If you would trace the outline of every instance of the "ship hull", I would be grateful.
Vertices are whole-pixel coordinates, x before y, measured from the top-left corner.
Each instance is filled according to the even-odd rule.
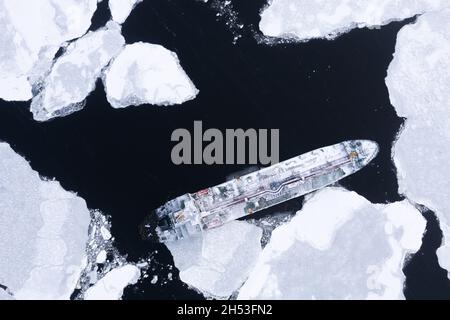
[[[378,147],[375,142],[363,140],[353,140],[318,149],[260,170],[251,173],[216,186],[208,188],[192,194],[187,194],[170,201],[154,211],[159,222],[156,231],[157,236],[160,241],[173,241],[199,234],[208,229],[219,227],[228,222],[257,212],[289,200],[309,193],[330,185],[358,171],[369,163],[378,154]]]

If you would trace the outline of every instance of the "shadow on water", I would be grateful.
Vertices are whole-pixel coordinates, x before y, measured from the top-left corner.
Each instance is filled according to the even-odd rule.
[[[166,107],[144,106],[115,110],[108,105],[101,81],[87,100],[85,109],[70,116],[43,123],[33,122],[27,103],[0,103],[0,138],[11,144],[14,150],[30,161],[32,167],[44,176],[57,178],[65,189],[75,191],[86,200],[89,207],[101,210],[112,217],[112,230],[118,249],[134,261],[155,251],[152,266],[164,281],[168,272],[174,273],[174,280],[165,285],[150,285],[151,277],[126,290],[125,298],[201,298],[198,294],[188,289],[179,281],[177,272],[170,269],[173,261],[165,246],[144,242],[138,237],[138,226],[150,210],[179,195],[223,182],[227,176],[246,166],[176,166],[171,163],[170,152],[173,145],[170,141],[171,132],[178,128],[193,128],[193,120],[202,120],[205,128],[280,128],[280,159],[284,160],[316,148],[351,139],[373,139],[381,146],[380,154],[370,166],[341,182],[345,187],[356,191],[372,202],[390,202],[398,200],[396,177],[391,159],[391,145],[402,122],[390,104],[384,80],[394,49],[397,31],[407,22],[395,22],[378,30],[358,29],[333,41],[317,40],[305,43],[268,46],[256,44],[249,26],[235,46],[232,42],[233,37],[223,22],[218,22],[214,13],[202,2],[179,0],[153,0],[140,3],[123,26],[123,33],[128,43],[139,41],[161,44],[177,53],[183,67],[201,92],[197,98],[180,106]],[[234,1],[242,20],[250,26],[257,26],[258,12],[264,1],[243,1]]]

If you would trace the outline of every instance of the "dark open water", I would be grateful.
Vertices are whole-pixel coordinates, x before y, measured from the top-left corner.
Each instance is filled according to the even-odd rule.
[[[391,145],[402,123],[391,106],[384,80],[394,50],[397,31],[409,21],[392,23],[378,30],[355,30],[333,41],[316,40],[305,43],[272,46],[258,45],[251,32],[259,21],[259,10],[266,1],[233,1],[245,26],[242,39],[233,45],[233,35],[223,22],[216,21],[215,13],[208,6],[195,1],[177,0],[151,0],[139,5],[124,25],[123,33],[128,43],[139,41],[160,44],[177,53],[186,72],[201,91],[197,98],[181,106],[164,108],[149,106],[115,110],[108,105],[101,82],[88,99],[86,109],[68,117],[41,124],[33,121],[27,103],[7,103],[0,101],[0,139],[9,142],[16,151],[30,161],[33,168],[48,177],[55,177],[65,189],[75,191],[87,201],[89,207],[101,210],[112,217],[112,231],[121,252],[136,260],[158,249],[153,264],[162,279],[167,276],[172,259],[165,246],[151,244],[140,240],[136,229],[149,210],[176,196],[223,182],[227,176],[246,167],[242,166],[173,166],[170,160],[170,135],[175,128],[192,128],[194,120],[202,120],[205,127],[224,128],[280,128],[280,159],[284,160],[316,148],[351,139],[372,139],[380,144],[381,152],[372,164],[360,172],[342,181],[342,185],[357,192],[373,202],[393,202],[401,199],[397,192],[396,176],[391,161]],[[449,286],[443,270],[438,268],[434,252],[439,245],[441,236],[438,224],[432,213],[429,217],[428,236],[419,258],[414,258],[408,266],[406,294],[408,298],[448,296]],[[175,271],[174,280],[163,286],[150,284],[150,279],[126,290],[125,298],[202,298],[199,294],[187,288],[178,279]],[[108,17],[104,8],[95,18],[95,28],[101,26]],[[280,209],[300,207],[300,200],[293,200]]]

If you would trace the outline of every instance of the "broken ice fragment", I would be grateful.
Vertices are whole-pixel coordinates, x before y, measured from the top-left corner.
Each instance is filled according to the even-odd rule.
[[[360,1],[338,0],[273,0],[267,8],[261,14],[260,30],[267,36],[305,40],[316,38],[333,38],[354,28],[369,27],[384,25],[394,20],[401,20],[425,12],[444,8],[449,5],[447,0],[418,0],[414,1],[406,0],[370,0]]]
[[[34,97],[31,105],[31,109],[35,120],[43,121],[60,116],[64,116],[79,110],[84,106],[84,102],[86,98],[95,88],[95,84],[102,71],[112,58],[119,53],[125,43],[125,41],[121,34],[120,26],[113,22],[109,22],[106,27],[94,32],[90,32],[81,38],[71,43],[64,54],[56,61],[49,74],[40,86],[40,91],[38,95]]]
[[[133,265],[125,265],[112,270],[108,273],[93,286],[87,290],[84,296],[84,300],[117,300],[121,298],[123,294],[125,287],[131,284],[135,284],[138,280],[141,273],[139,268]]]
[[[180,271],[180,277],[183,282],[202,291],[205,295],[223,298],[229,297],[232,293],[240,287],[247,277],[261,251],[260,243],[262,232],[260,228],[246,222],[236,221],[232,221],[224,226],[204,232],[203,237],[201,236],[166,244],[173,256],[175,265]]]
[[[102,236],[104,240],[110,240],[111,238],[112,237],[110,232],[106,228],[102,226],[100,230]]]
[[[107,258],[107,252],[104,250],[103,250],[97,255],[96,262],[96,263],[101,264],[105,262]]]
[[[338,188],[327,188],[314,194],[291,221],[275,229],[269,242],[264,249],[248,279],[239,292],[238,299],[396,299],[403,298],[403,285],[404,277],[402,270],[406,255],[417,251],[421,245],[421,240],[425,227],[425,220],[417,209],[406,201],[385,205],[374,205],[354,192]]]
[[[116,108],[122,108],[133,105],[149,104],[166,106],[168,105],[181,104],[196,97],[198,91],[192,82],[181,67],[177,55],[161,46],[147,43],[138,42],[130,45],[125,46],[122,52],[116,57],[107,71],[104,80],[105,89],[109,103]]]

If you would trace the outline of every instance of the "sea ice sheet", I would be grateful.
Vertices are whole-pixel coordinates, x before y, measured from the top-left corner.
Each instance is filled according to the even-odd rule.
[[[135,6],[139,3],[143,1],[144,0],[109,0],[109,6],[113,20],[120,24],[124,23],[132,11]]]
[[[86,35],[70,44],[63,56],[58,59],[53,66],[50,72],[41,85],[41,91],[32,99],[31,108],[35,120],[44,121],[59,116],[64,116],[81,109],[87,96],[95,89],[96,80],[100,77],[102,71],[114,56],[120,52],[125,43],[125,41],[121,34],[121,29],[119,25],[113,22],[109,22],[106,27],[94,32],[89,32]]]
[[[221,227],[207,231],[203,235],[196,238],[183,240],[166,244],[173,256],[175,265],[180,271],[180,276],[181,280],[189,285],[198,289],[208,296],[212,296],[222,298],[227,298],[242,285],[256,261],[261,252],[261,247],[260,242],[262,234],[262,230],[258,227],[246,222],[234,221]]]
[[[406,254],[416,252],[420,247],[426,223],[420,212],[406,201],[385,205],[374,205],[356,193],[339,188],[326,188],[314,194],[291,221],[275,229],[269,242],[264,249],[248,279],[239,292],[238,299],[395,299],[404,298],[402,291],[404,279],[402,269]]]
[[[161,46],[142,42],[138,42],[130,45],[125,46],[123,50],[114,60],[104,76],[104,82],[108,100],[111,105],[116,108],[122,108],[133,105],[149,104],[166,106],[169,105],[179,104],[195,98],[198,92],[195,86],[186,74],[180,64],[177,55]]]
[[[108,273],[93,286],[87,290],[84,296],[84,300],[118,300],[122,297],[124,288],[131,284],[135,284],[138,280],[141,274],[141,272],[139,268],[133,265],[125,265],[112,270]]]
[[[91,23],[91,19],[97,7],[97,0],[0,0],[0,45],[2,49],[0,53],[0,98],[9,101],[26,101],[32,98],[32,85],[33,79],[38,78],[51,64],[53,57],[64,42],[82,36],[88,29]]]
[[[431,12],[420,16],[415,24],[408,25],[402,28],[398,35],[394,58],[388,70],[386,81],[389,91],[390,99],[399,116],[407,118],[405,125],[394,147],[394,159],[397,170],[399,185],[399,192],[406,195],[411,200],[424,205],[435,211],[439,218],[444,235],[445,245],[438,250],[441,266],[450,269],[450,174],[447,167],[450,157],[450,8],[439,12]]]
[[[370,27],[383,25],[395,20],[401,20],[422,13],[450,6],[448,0],[366,0],[362,1],[348,0],[272,0],[270,4],[261,14],[260,30],[267,36],[285,38],[291,38],[299,40],[306,40],[314,38],[333,38],[354,28],[361,27]]]
[[[57,181],[43,181],[37,172],[33,171],[27,161],[14,152],[8,144],[0,142],[0,244],[0,283],[8,288],[16,299],[69,299],[76,285],[84,264],[86,254],[85,250],[88,237],[88,229],[90,221],[90,213],[84,200],[71,193],[64,190]]]

